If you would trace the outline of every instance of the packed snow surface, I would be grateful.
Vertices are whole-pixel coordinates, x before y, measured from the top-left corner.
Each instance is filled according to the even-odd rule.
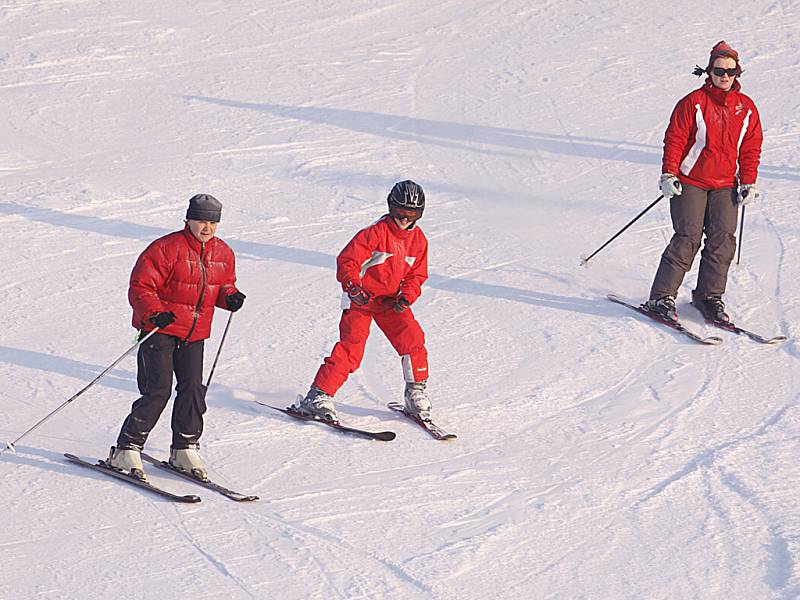
[[[64,461],[65,451],[93,459],[105,457],[137,393],[133,354],[0,459],[0,599],[196,598],[733,599],[800,598],[800,347],[800,222],[797,191],[800,180],[800,1],[654,3],[508,0],[359,0],[300,2],[6,0],[0,4],[0,222],[4,236],[0,290],[0,440],[13,440],[98,375],[133,343],[126,284],[136,258],[151,240],[182,227],[188,197],[210,192],[225,204],[218,233],[237,253],[238,284],[248,300],[234,317],[210,388],[202,453],[213,480],[262,499],[242,505],[149,467],[150,480],[178,493],[201,495],[201,504],[176,504]],[[671,229],[667,202],[661,202],[583,268],[578,263],[657,197],[663,133],[674,103],[701,83],[690,74],[721,38],[740,50],[743,88],[760,108],[765,137],[759,183],[764,198],[746,209],[741,263],[731,269],[726,301],[737,323],[764,334],[790,336],[785,345],[768,346],[710,328],[688,302],[696,272],[684,281],[677,308],[687,326],[725,342],[706,348],[605,299],[610,291],[636,303],[644,299]],[[335,397],[341,420],[356,427],[397,432],[391,443],[361,440],[263,408],[256,400],[284,406],[305,390],[337,337],[340,287],[335,280],[335,255],[356,232],[382,215],[391,184],[408,177],[423,185],[429,201],[421,226],[430,240],[430,278],[414,311],[427,333],[434,419],[459,439],[441,443],[385,406],[401,398],[403,383],[399,357],[375,328],[363,364]],[[166,458],[170,440],[168,411],[147,442],[149,453]],[[205,356],[208,373],[229,314],[218,310]]]

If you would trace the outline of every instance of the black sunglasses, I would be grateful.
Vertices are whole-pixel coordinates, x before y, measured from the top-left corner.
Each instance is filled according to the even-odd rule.
[[[714,67],[710,70],[712,74],[718,77],[721,77],[726,74],[730,77],[735,77],[737,74],[737,68],[726,69],[718,67]]]

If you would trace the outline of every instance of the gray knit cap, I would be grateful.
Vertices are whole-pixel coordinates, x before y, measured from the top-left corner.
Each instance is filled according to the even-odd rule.
[[[187,220],[220,222],[222,205],[216,198],[208,194],[198,194],[189,199],[189,206],[186,215]]]

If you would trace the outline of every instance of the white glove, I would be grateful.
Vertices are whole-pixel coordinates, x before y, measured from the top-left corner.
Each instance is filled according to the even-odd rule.
[[[754,184],[744,184],[739,186],[739,189],[736,201],[738,205],[744,206],[751,201],[760,199],[760,193]]]
[[[677,176],[670,173],[663,173],[660,177],[659,186],[664,198],[669,199],[674,196],[682,195],[682,186]]]

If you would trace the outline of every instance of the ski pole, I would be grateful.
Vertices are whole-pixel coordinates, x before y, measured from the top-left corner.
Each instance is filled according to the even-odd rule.
[[[228,320],[225,328],[210,372],[206,384],[206,389],[209,386],[217,364],[221,351],[231,323],[234,312],[230,312]]]
[[[586,266],[589,260],[598,253],[626,230],[641,217],[660,201],[665,197],[661,195],[643,210],[625,226],[599,248],[588,257],[582,257],[581,262],[581,266]]]
[[[6,447],[0,450],[0,455],[9,449],[16,453],[15,445],[21,440],[36,429],[43,424],[58,412],[81,395],[95,384],[107,373],[126,357],[130,353],[151,336],[159,330],[158,326],[143,338],[139,340],[119,357],[93,380],[87,385],[43,418],[12,442],[6,442]]]
[[[737,265],[739,265],[741,256],[742,242],[743,227],[744,223],[746,205],[742,205],[742,209],[740,225],[739,231],[738,242],[738,246]]]

